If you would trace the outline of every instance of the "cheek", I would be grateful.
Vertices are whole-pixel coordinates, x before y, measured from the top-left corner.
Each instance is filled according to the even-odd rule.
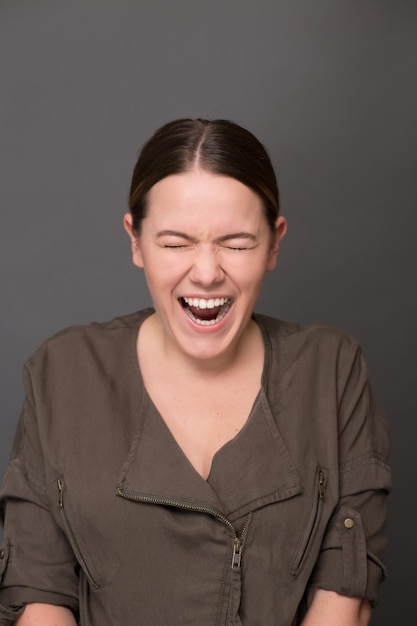
[[[144,269],[147,281],[150,288],[156,290],[160,290],[169,289],[175,286],[187,272],[188,265],[179,259],[173,259],[168,256],[162,255],[159,257],[155,257],[144,264]]]
[[[258,282],[262,280],[267,270],[268,263],[268,259],[265,254],[247,255],[243,252],[241,257],[237,256],[234,258],[228,259],[224,266],[229,275],[233,276],[243,284],[251,285],[254,281]]]

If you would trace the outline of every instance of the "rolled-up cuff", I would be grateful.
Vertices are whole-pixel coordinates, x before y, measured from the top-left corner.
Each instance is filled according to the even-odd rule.
[[[12,626],[23,611],[24,607],[23,605],[12,608],[9,608],[0,604],[0,622],[1,626]]]
[[[352,580],[345,570],[343,562],[341,549],[330,549],[322,552],[316,565],[309,583],[310,587],[334,591],[342,595],[354,597],[362,597],[368,599],[373,607],[377,603],[379,598],[380,586],[386,575],[386,570],[382,563],[377,559],[371,555],[366,559],[366,574],[364,582]]]
[[[48,592],[33,588],[17,587],[6,587],[0,590],[0,626],[12,626],[24,609],[26,604],[33,603],[43,603],[58,606],[66,607],[76,614],[78,607],[76,601],[72,598],[65,595]]]

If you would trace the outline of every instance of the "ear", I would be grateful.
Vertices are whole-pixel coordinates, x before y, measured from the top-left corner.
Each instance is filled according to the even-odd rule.
[[[287,231],[287,221],[285,217],[279,216],[275,223],[275,230],[272,236],[272,243],[269,256],[266,270],[271,271],[275,268],[277,260],[280,244]]]
[[[140,268],[144,268],[143,260],[139,243],[139,238],[134,232],[133,227],[133,223],[132,214],[128,213],[124,215],[123,222],[123,226],[129,237],[131,242],[132,260],[135,265]]]

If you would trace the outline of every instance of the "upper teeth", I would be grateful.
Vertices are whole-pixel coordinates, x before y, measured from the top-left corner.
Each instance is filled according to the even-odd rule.
[[[183,300],[190,306],[196,307],[202,309],[209,309],[217,307],[222,306],[229,301],[229,298],[204,299],[183,297]]]

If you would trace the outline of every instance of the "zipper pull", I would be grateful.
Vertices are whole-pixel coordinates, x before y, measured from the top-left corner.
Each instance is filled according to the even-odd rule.
[[[63,508],[63,498],[64,484],[62,479],[58,479],[57,481],[58,493],[58,499],[57,504],[58,508]]]
[[[239,568],[241,564],[242,548],[242,543],[240,539],[239,538],[235,538],[234,542],[232,558],[232,568]]]
[[[323,499],[325,495],[325,480],[323,472],[320,469],[319,474],[319,495],[320,499]]]

